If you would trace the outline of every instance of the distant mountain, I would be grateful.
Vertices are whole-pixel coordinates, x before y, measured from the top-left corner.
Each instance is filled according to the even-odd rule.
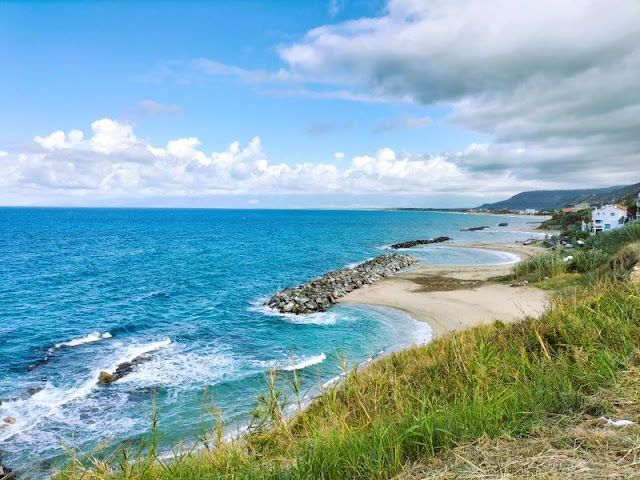
[[[584,202],[593,203],[605,203],[614,202],[637,197],[640,187],[640,183],[626,186],[616,186],[604,188],[592,189],[568,190],[554,190],[522,192],[506,200],[495,203],[482,205],[477,208],[484,209],[496,210],[507,209],[511,210],[518,209],[534,208],[541,210],[550,210],[563,207],[570,204],[576,204]]]

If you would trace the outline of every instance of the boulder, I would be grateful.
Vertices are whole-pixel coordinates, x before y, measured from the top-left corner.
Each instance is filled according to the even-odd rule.
[[[101,371],[98,378],[98,383],[101,384],[109,384],[117,380],[119,378],[114,375],[107,372]]]
[[[9,416],[7,417],[6,417],[2,420],[7,424],[14,424],[16,423],[16,419],[14,417]]]

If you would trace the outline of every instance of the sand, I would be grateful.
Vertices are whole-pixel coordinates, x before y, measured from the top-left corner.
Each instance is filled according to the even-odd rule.
[[[434,339],[449,332],[499,320],[506,322],[515,322],[528,316],[535,317],[541,315],[545,310],[549,300],[547,293],[534,287],[513,287],[494,282],[488,282],[489,278],[508,274],[513,264],[457,267],[425,266],[392,276],[352,292],[340,300],[341,303],[353,303],[383,306],[399,309],[416,319],[427,322],[431,326]],[[524,259],[544,250],[538,246],[515,244],[477,244],[469,245],[461,244],[449,245],[453,248],[460,247],[486,249],[513,253]]]

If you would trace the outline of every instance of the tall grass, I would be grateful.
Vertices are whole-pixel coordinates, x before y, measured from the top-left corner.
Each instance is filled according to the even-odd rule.
[[[559,299],[541,318],[510,325],[496,323],[459,332],[383,358],[364,369],[351,371],[343,383],[328,390],[305,411],[290,419],[282,415],[286,401],[276,374],[271,375],[267,395],[262,401],[262,423],[239,440],[222,444],[217,448],[184,454],[172,462],[150,464],[144,459],[129,459],[130,467],[80,469],[77,464],[60,477],[72,479],[197,479],[212,478],[235,479],[382,479],[396,475],[405,464],[429,457],[443,449],[488,435],[526,435],[553,416],[581,411],[585,396],[613,382],[618,371],[626,366],[633,351],[640,343],[640,286],[628,283],[600,284],[585,292]]]
[[[623,227],[611,231],[606,233],[591,236],[587,242],[587,247],[596,248],[608,254],[613,254],[626,244],[636,242],[640,242],[640,221],[633,221]]]
[[[567,272],[567,263],[562,255],[556,252],[547,252],[538,254],[515,264],[512,271],[516,278],[525,279],[531,281],[542,281],[545,277],[550,278]]]

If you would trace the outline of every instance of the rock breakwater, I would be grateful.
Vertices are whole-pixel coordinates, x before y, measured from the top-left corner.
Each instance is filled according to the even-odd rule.
[[[441,243],[447,241],[452,240],[452,238],[446,236],[437,237],[432,239],[421,239],[398,243],[391,245],[391,249],[395,249],[410,248],[419,245],[426,245],[436,243]]]
[[[336,303],[338,299],[350,292],[410,266],[418,262],[416,258],[402,254],[392,253],[379,256],[354,267],[337,270],[328,273],[296,288],[287,288],[273,295],[266,304],[270,307],[276,309],[282,313],[305,314],[326,310],[330,306]]]

